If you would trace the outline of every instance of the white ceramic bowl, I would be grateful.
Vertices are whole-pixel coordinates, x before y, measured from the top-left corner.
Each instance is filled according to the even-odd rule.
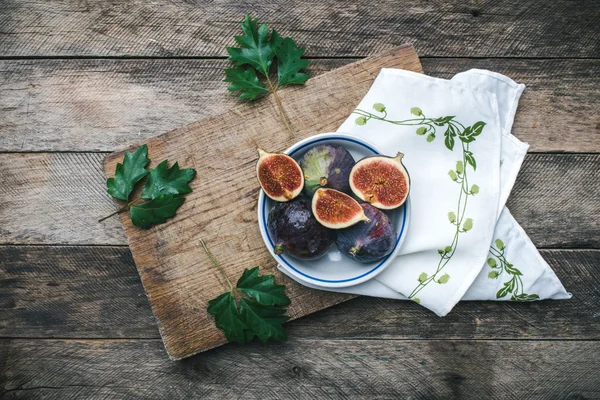
[[[258,200],[258,219],[260,231],[265,244],[273,257],[285,271],[299,280],[319,287],[343,287],[352,286],[367,281],[383,271],[395,258],[400,248],[408,228],[410,213],[410,193],[404,205],[387,213],[391,220],[397,236],[396,244],[391,254],[379,261],[370,263],[360,263],[342,254],[334,244],[325,256],[317,260],[302,260],[285,253],[279,255],[274,253],[272,236],[267,226],[268,215],[275,202],[266,196],[261,189]],[[355,137],[338,133],[323,133],[298,142],[284,152],[298,161],[311,146],[319,144],[334,144],[343,146],[350,152],[356,161],[364,157],[382,153],[375,146]]]

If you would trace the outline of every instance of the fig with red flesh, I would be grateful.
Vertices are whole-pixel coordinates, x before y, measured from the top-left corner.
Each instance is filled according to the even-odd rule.
[[[318,223],[311,211],[310,206],[310,201],[305,198],[301,198],[285,203],[277,203],[271,210],[268,217],[268,226],[273,238],[274,246],[274,253],[281,254],[285,251],[289,254],[301,259],[316,259],[325,255],[335,241],[335,232]]]
[[[309,149],[304,155],[300,161],[300,165],[303,171],[305,184],[304,191],[311,198],[317,189],[322,187],[335,189],[343,192],[350,193],[349,178],[350,172],[355,163],[355,161],[351,154],[342,146],[327,144],[315,146]]]
[[[366,216],[370,219],[370,222],[357,224],[349,228],[338,231],[336,242],[338,249],[345,255],[357,261],[364,263],[368,263],[377,261],[389,255],[394,249],[396,238],[394,228],[388,216],[382,211],[366,203],[361,203]]]
[[[302,170],[296,161],[291,157],[282,153],[269,153],[258,148],[259,158],[256,167],[257,176],[260,184],[266,195],[272,199],[279,202],[286,202],[292,200],[300,194],[304,185],[304,180]]]
[[[396,157],[378,156],[373,156],[364,158],[356,163],[350,174],[350,185],[352,192],[362,200],[367,202],[373,206],[382,209],[394,209],[401,206],[406,200],[410,189],[410,181],[409,176],[402,163],[403,153],[398,153]]]
[[[357,201],[348,195],[334,189],[325,189],[321,188],[317,189],[312,199],[312,211],[317,221],[327,228],[336,229],[343,229],[363,221],[369,221],[365,214],[363,209]]]

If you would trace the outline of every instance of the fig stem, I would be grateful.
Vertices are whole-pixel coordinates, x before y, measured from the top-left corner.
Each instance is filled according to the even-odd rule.
[[[143,199],[140,198],[136,198],[122,207],[116,211],[104,217],[99,219],[98,222],[101,222],[113,216],[121,213],[128,210],[133,206],[135,202],[136,202]]]
[[[219,270],[229,285],[232,292],[236,289],[235,288],[231,281],[229,279],[223,268],[221,267],[207,247],[206,243],[202,238],[200,241],[202,245],[204,250],[212,262]]]
[[[269,90],[274,96],[279,113],[287,129],[292,134],[292,130],[290,126],[284,110],[280,99],[277,93],[277,89],[273,84],[270,78],[267,73],[266,77],[269,85]]]

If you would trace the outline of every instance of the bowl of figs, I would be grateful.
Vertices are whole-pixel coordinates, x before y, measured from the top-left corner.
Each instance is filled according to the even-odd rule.
[[[285,273],[310,286],[327,287],[348,287],[367,281],[381,272],[392,262],[399,251],[407,231],[410,217],[410,177],[402,162],[403,154],[399,152],[386,154],[364,140],[342,133],[323,133],[298,142],[283,152],[272,152],[259,148],[256,172],[261,188],[258,201],[258,221],[261,234],[266,246]]]

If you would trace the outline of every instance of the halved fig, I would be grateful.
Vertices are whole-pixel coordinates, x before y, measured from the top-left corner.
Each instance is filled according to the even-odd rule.
[[[350,193],[349,178],[350,171],[356,162],[350,153],[343,146],[329,144],[315,146],[309,149],[304,155],[299,163],[303,171],[305,181],[304,190],[307,196],[312,197],[315,191],[319,188],[323,187],[335,189],[343,192]]]
[[[371,221],[368,223],[357,224],[347,229],[341,230],[337,234],[336,244],[341,253],[357,261],[364,263],[370,263],[382,259],[391,253],[394,248],[396,240],[396,235],[392,223],[387,215],[382,211],[366,203],[361,203],[366,215]]]
[[[312,211],[317,221],[327,228],[334,229],[342,229],[353,225],[361,221],[370,221],[365,214],[363,209],[358,202],[348,195],[334,189],[322,189],[317,189],[312,199]]]
[[[280,153],[269,153],[258,148],[259,158],[256,166],[257,176],[260,184],[266,195],[272,199],[279,202],[286,202],[295,198],[301,193],[304,185],[304,180],[302,171],[298,163],[290,156]]]
[[[402,163],[403,153],[398,153],[396,157],[378,156],[373,156],[364,158],[355,164],[350,174],[350,185],[352,192],[362,200],[367,202],[373,206],[382,209],[394,209],[401,206],[406,200],[410,189],[410,180],[407,172]]]

